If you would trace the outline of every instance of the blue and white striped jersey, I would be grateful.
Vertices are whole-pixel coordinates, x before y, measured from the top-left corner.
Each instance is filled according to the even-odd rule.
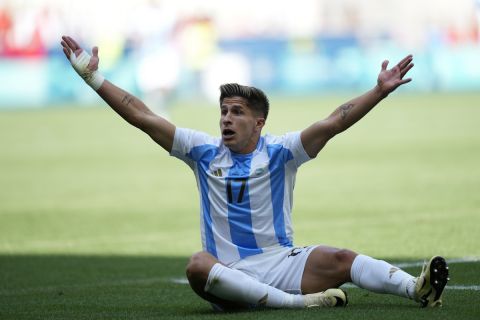
[[[203,249],[211,254],[224,264],[229,264],[249,256],[261,253],[268,248],[282,246],[289,247],[293,246],[293,232],[291,222],[292,196],[297,168],[303,163],[310,159],[304,149],[300,139],[300,132],[288,133],[282,136],[265,135],[260,138],[255,151],[249,154],[236,154],[223,145],[221,138],[212,137],[204,133],[189,129],[177,128],[175,134],[171,155],[181,159],[191,167],[195,175],[200,196],[200,210],[201,232]]]

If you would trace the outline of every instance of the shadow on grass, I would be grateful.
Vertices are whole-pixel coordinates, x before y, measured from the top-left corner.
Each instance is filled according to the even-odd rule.
[[[37,318],[118,318],[159,317],[176,318],[186,314],[201,313],[212,313],[210,306],[195,295],[188,285],[182,282],[185,278],[184,270],[188,261],[188,257],[134,256],[79,256],[57,255],[0,255],[0,319]]]
[[[304,318],[318,318],[318,313],[307,310],[303,311],[283,310],[262,310],[254,315],[249,311],[230,314],[220,314],[213,311],[208,303],[197,297],[185,282],[185,268],[189,257],[135,256],[106,256],[94,255],[90,256],[48,255],[0,255],[0,319],[128,319],[151,318],[180,319],[226,318],[245,319],[257,318],[266,319],[290,318],[300,316]],[[407,314],[418,318],[418,307],[405,299],[386,295],[377,295],[353,288],[349,288],[350,307],[343,310],[321,310],[324,319],[341,319],[363,314],[368,318],[383,317],[387,309],[401,316]],[[420,266],[407,270],[415,274],[419,271]],[[463,294],[455,296],[452,291],[452,298],[461,301]],[[453,308],[451,313],[442,313],[437,315],[451,315],[455,313]],[[462,310],[468,313],[477,311],[471,310]]]

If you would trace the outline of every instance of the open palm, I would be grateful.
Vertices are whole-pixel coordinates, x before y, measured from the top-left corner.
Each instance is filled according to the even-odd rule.
[[[83,50],[74,39],[68,36],[63,36],[62,39],[61,44],[63,48],[63,51],[67,58],[71,61],[71,53],[75,54],[75,57],[77,57],[81,54]],[[88,64],[87,68],[92,71],[96,71],[98,68],[99,61],[98,52],[98,47],[93,47],[92,51],[92,55]]]
[[[377,84],[386,95],[392,92],[401,85],[409,82],[413,79],[409,78],[404,79],[404,77],[407,73],[414,65],[412,62],[413,60],[413,55],[409,55],[404,58],[396,65],[392,68],[387,70],[387,68],[389,61],[387,60],[383,61],[380,73],[378,74]]]

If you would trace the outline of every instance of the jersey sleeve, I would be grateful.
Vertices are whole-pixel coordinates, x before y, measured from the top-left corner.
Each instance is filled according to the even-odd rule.
[[[301,141],[301,131],[291,132],[287,133],[281,137],[283,141],[282,142],[285,148],[289,150],[293,157],[293,161],[296,167],[298,167],[311,159],[306,152]]]
[[[204,146],[216,146],[218,143],[217,139],[214,138],[205,133],[190,129],[182,128],[177,127],[175,131],[174,140],[172,148],[170,155],[179,159],[183,161],[193,169],[194,165],[202,156],[202,150],[209,150]]]

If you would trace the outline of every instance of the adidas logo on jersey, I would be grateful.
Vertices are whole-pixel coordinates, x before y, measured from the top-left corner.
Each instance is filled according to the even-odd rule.
[[[224,176],[223,175],[222,170],[220,168],[218,169],[210,172],[215,176],[220,177]]]

